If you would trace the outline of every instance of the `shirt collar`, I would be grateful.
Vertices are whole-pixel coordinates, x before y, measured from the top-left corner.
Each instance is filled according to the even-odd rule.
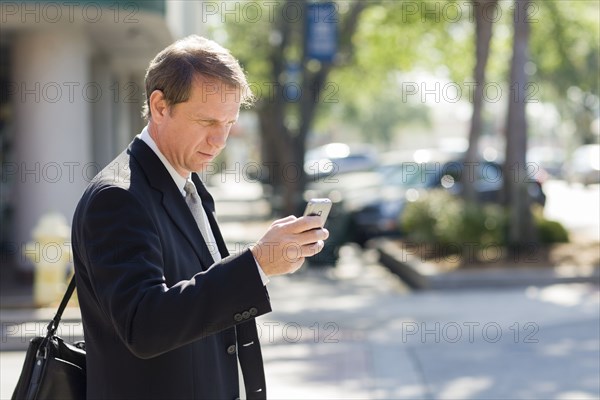
[[[169,173],[181,194],[185,197],[186,193],[184,189],[186,181],[191,178],[191,174],[187,179],[181,176],[170,163],[162,153],[153,139],[150,135],[146,125],[138,137],[150,147],[158,157],[165,167]]]

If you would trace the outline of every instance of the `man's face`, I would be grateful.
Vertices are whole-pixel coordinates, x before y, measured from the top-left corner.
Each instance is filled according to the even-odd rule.
[[[176,104],[167,108],[159,118],[152,117],[151,129],[150,133],[161,151],[179,174],[184,177],[188,177],[191,172],[199,172],[218,155],[224,149],[231,127],[238,120],[240,105],[240,97],[239,92],[223,83],[199,77],[194,79],[190,97],[186,102]]]

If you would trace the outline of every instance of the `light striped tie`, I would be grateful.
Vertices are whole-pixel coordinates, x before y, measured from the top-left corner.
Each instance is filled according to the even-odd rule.
[[[202,205],[201,199],[198,193],[195,185],[191,180],[187,180],[184,189],[186,193],[185,201],[190,209],[200,231],[215,262],[219,262],[221,258],[216,242],[216,240],[212,231],[205,211]]]

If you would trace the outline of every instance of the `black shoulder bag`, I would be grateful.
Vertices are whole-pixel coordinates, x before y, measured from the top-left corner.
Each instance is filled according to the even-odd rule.
[[[56,333],[60,321],[64,310],[75,288],[75,279],[74,276],[71,280],[55,316],[48,326],[46,336],[35,337],[30,341],[22,371],[11,400],[46,400],[51,399],[80,400],[86,398],[86,356],[84,342],[77,342],[72,345],[64,342]]]

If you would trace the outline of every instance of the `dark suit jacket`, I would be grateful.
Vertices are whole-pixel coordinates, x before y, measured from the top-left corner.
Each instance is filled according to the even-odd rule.
[[[266,398],[263,364],[254,317],[271,311],[268,295],[249,249],[236,256],[229,256],[214,216],[214,202],[197,176],[193,176],[224,260],[214,265],[206,244],[182,195],[156,154],[141,140],[136,138],[127,149],[110,164],[90,183],[78,205],[74,216],[72,238],[77,287],[87,348],[87,391],[89,399],[233,399],[239,396],[236,343],[248,398]]]

